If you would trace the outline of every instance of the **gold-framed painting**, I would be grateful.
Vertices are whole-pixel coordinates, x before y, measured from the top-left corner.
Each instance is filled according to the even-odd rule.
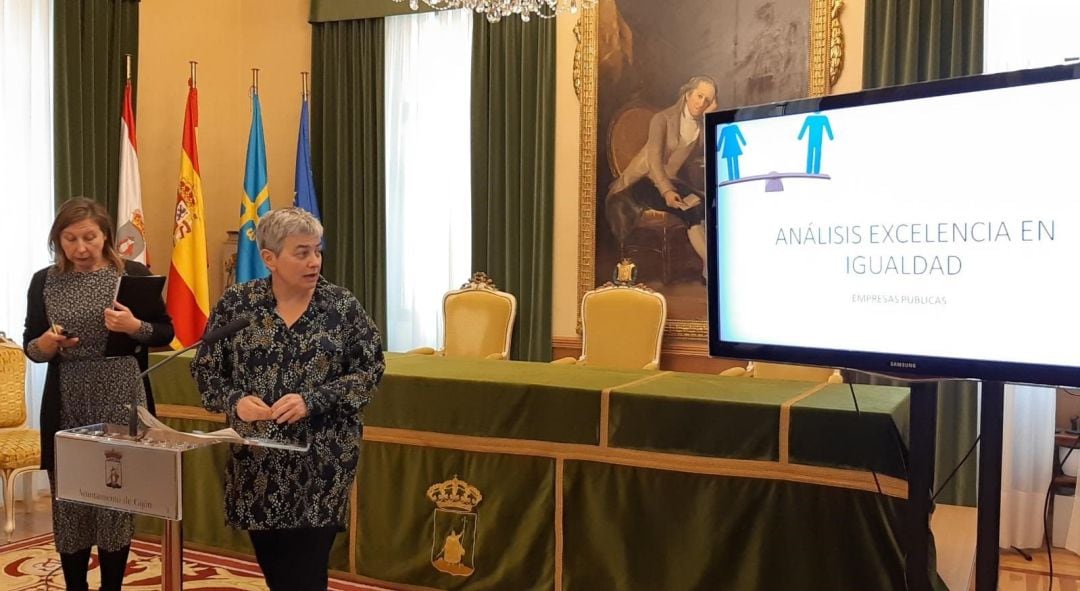
[[[664,294],[668,302],[667,336],[702,340],[707,337],[706,245],[704,219],[704,112],[827,94],[843,66],[843,34],[839,19],[844,0],[681,0],[669,3],[652,0],[599,0],[597,7],[584,10],[575,29],[578,43],[574,67],[574,83],[580,104],[580,170],[578,303],[585,292],[611,280],[617,264],[628,259],[636,266],[637,280]]]

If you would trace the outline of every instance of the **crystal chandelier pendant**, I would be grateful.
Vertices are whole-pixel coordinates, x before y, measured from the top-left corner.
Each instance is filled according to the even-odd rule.
[[[599,0],[423,0],[423,3],[432,8],[440,10],[467,9],[484,14],[488,21],[494,23],[499,21],[504,17],[517,14],[523,22],[529,22],[534,15],[543,18],[553,18],[561,14],[577,14],[579,8],[588,9],[595,8]],[[418,10],[420,0],[393,0],[398,3],[407,1],[412,10]]]

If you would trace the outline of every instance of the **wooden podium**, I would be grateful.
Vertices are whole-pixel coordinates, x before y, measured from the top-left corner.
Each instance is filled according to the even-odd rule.
[[[165,523],[162,539],[162,590],[177,591],[182,589],[182,545],[181,526],[183,517],[182,468],[182,453],[218,443],[215,439],[194,439],[177,432],[153,428],[143,430],[134,438],[130,436],[128,427],[110,424],[96,424],[58,432],[56,436],[56,495],[58,499],[82,503],[161,518]]]

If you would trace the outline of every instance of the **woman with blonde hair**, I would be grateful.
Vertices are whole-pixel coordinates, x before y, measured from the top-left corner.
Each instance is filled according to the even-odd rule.
[[[54,438],[57,431],[97,423],[126,424],[132,395],[153,411],[153,403],[148,381],[139,380],[139,373],[148,366],[148,347],[166,345],[173,339],[174,329],[162,303],[159,317],[137,319],[128,308],[113,300],[121,275],[150,275],[150,271],[141,263],[123,260],[116,249],[112,220],[103,206],[93,200],[81,197],[69,200],[59,208],[48,236],[55,263],[34,274],[29,287],[23,346],[30,360],[48,365],[41,412],[42,468],[46,470],[54,489],[53,508],[54,537],[68,590],[88,590],[87,575],[92,545],[98,546],[102,591],[120,591],[133,530],[132,514],[55,499]],[[115,349],[106,356],[106,343],[111,332],[127,336],[113,339]]]

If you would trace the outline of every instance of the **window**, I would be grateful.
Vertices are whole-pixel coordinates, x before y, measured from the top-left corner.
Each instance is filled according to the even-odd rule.
[[[2,269],[4,279],[0,284],[0,331],[21,345],[29,281],[35,271],[49,264],[50,260],[46,244],[53,213],[52,66],[52,13],[50,0],[0,0],[0,139],[0,178],[5,179],[0,195],[0,235],[11,250],[30,255],[5,257]],[[38,424],[40,398],[44,384],[45,366],[28,362],[27,383],[28,412],[32,427]],[[33,488],[47,490],[47,483],[42,475],[35,475]]]
[[[984,70],[988,73],[1056,65],[1080,59],[1080,36],[1075,34],[1080,22],[1080,3],[1075,0],[984,0]]]
[[[471,186],[470,157],[472,13],[466,9],[388,17],[385,22],[386,56],[386,134],[387,346],[390,351],[401,351],[420,346],[442,347],[442,295],[466,282],[471,274]]]

